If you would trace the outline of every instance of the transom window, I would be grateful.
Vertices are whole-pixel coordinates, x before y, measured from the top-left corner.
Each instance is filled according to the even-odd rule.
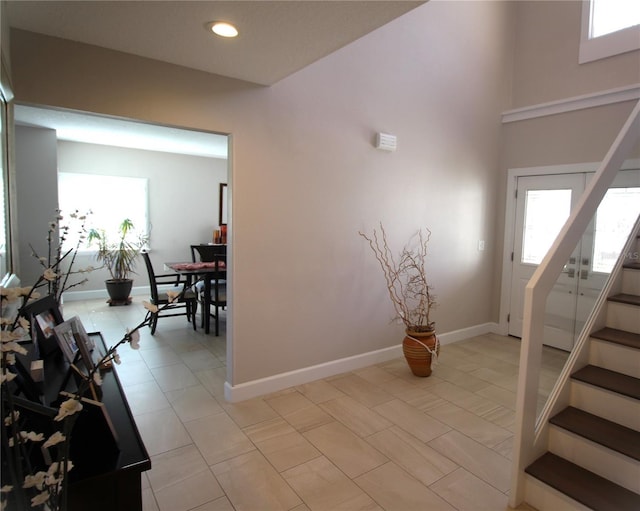
[[[580,49],[579,62],[584,63],[631,51],[640,49],[640,2],[636,0],[583,0],[582,31]]]
[[[600,37],[632,26],[640,24],[640,3],[636,0],[591,0],[591,23],[590,38]]]

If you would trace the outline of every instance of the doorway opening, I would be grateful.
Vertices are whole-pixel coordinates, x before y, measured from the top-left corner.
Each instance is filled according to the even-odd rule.
[[[138,120],[110,117],[92,113],[28,105],[14,104],[15,127],[55,132],[46,136],[58,141],[56,151],[60,151],[60,146],[65,145],[65,164],[74,156],[81,156],[76,165],[75,172],[85,172],[76,168],[95,167],[93,172],[98,173],[108,165],[91,156],[93,149],[103,155],[110,151],[123,155],[123,160],[131,155],[135,158],[125,165],[136,176],[145,171],[149,180],[149,195],[156,204],[150,208],[151,226],[156,242],[152,240],[151,249],[160,265],[163,261],[190,260],[190,246],[195,243],[212,243],[214,232],[220,220],[219,191],[222,183],[231,185],[230,135],[181,127],[153,124]],[[78,296],[68,297],[68,301],[100,298],[104,292],[104,281],[96,276],[95,289],[84,286],[78,289]],[[230,354],[232,345],[231,326],[232,292],[229,292],[224,350]],[[164,183],[153,182],[153,171],[161,171],[150,162],[169,162],[163,177]],[[49,220],[53,213],[48,201],[46,206],[35,204],[29,207],[41,209],[34,214]],[[165,224],[167,215],[177,218],[183,215],[178,229]],[[201,186],[195,172],[211,172],[206,181],[208,186]],[[231,254],[227,283],[229,290],[233,286]],[[230,208],[227,213],[230,239],[233,219]],[[197,200],[201,205],[195,204],[194,189],[205,196]],[[159,211],[164,215],[160,221],[152,216]],[[28,233],[32,226],[27,225],[18,232]],[[228,202],[231,200],[232,186],[228,186]],[[196,166],[179,164],[185,161],[198,164]],[[196,205],[199,209],[197,215],[192,214]],[[164,194],[167,196],[153,198],[154,194]],[[146,160],[147,171],[141,170]],[[30,258],[30,254],[25,253],[21,257]],[[93,258],[87,253],[87,261]],[[166,232],[159,237],[161,230]]]

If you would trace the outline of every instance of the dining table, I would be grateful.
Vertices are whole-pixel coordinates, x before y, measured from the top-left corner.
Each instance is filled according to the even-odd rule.
[[[184,276],[187,281],[187,286],[191,286],[199,281],[203,281],[203,318],[205,332],[207,335],[210,331],[210,315],[211,301],[212,281],[226,280],[226,261],[221,258],[214,261],[208,262],[165,262],[164,265],[167,269]],[[216,320],[216,336],[219,335],[218,323]]]

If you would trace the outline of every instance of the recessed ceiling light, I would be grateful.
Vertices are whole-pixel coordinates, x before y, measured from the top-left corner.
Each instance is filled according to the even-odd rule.
[[[235,26],[227,22],[215,21],[207,24],[208,29],[217,35],[222,37],[231,38],[238,36],[238,31]]]

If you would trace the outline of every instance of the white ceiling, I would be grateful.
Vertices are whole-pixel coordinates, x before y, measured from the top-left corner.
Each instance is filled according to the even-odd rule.
[[[2,0],[6,2],[9,25],[16,28],[103,47],[263,85],[271,85],[426,2],[420,1],[383,0],[363,1],[359,0],[211,1],[174,0],[170,1],[136,1],[122,0],[100,1],[49,1]],[[16,122],[57,129],[61,139],[105,144],[107,133],[115,136],[108,144],[226,158],[227,136],[174,129],[61,111],[49,111],[19,105],[16,109]],[[239,37],[229,40],[216,37],[205,31],[206,22],[222,20],[234,23],[240,31]]]
[[[270,85],[346,45],[423,3],[425,1],[366,1],[308,0],[286,1],[196,1],[184,0],[162,1],[16,1],[6,1],[9,26],[112,49],[264,85]],[[218,38],[205,29],[206,22],[223,20],[236,24],[240,35],[233,39]]]

